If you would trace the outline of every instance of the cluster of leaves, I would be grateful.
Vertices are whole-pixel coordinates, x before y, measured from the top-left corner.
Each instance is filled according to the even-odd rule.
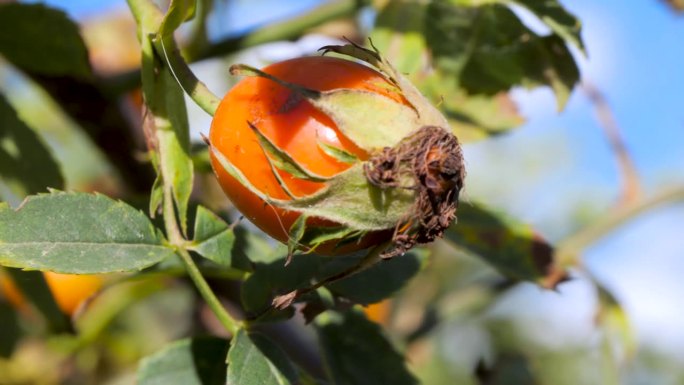
[[[190,139],[184,93],[195,95],[206,91],[186,66],[174,39],[175,30],[196,14],[195,1],[172,1],[165,15],[149,0],[128,0],[137,22],[142,54],[140,76],[146,109],[140,131],[144,132],[152,167],[143,166],[133,158],[134,140],[110,90],[93,72],[77,25],[59,11],[40,5],[12,3],[0,5],[0,52],[9,63],[44,88],[99,146],[119,173],[123,191],[130,191],[125,201],[87,192],[64,192],[64,176],[47,145],[18,116],[11,104],[0,95],[0,236],[0,264],[22,284],[20,288],[47,321],[53,332],[78,331],[77,349],[94,340],[126,305],[110,306],[106,313],[96,302],[82,317],[96,319],[74,325],[59,311],[42,275],[22,269],[77,274],[127,273],[121,281],[143,280],[149,284],[128,289],[130,303],[168,287],[149,277],[172,276],[186,270],[231,336],[230,341],[216,337],[192,337],[177,341],[143,360],[138,368],[138,384],[320,384],[412,384],[418,381],[404,364],[404,357],[378,326],[367,319],[353,304],[369,305],[391,297],[427,264],[427,248],[386,262],[301,297],[302,312],[316,329],[326,370],[319,374],[307,371],[280,346],[256,330],[263,324],[293,317],[294,309],[275,310],[270,307],[274,296],[300,288],[356,265],[363,254],[330,259],[314,255],[296,255],[291,264],[284,268],[287,249],[273,245],[246,227],[229,225],[221,216],[198,204],[192,194],[195,174],[205,172],[196,164]],[[396,0],[379,7],[372,41],[403,72],[409,73],[424,92],[435,100],[465,141],[479,139],[517,127],[522,121],[505,92],[514,86],[550,86],[554,91],[561,109],[579,76],[569,45],[583,51],[578,20],[554,1],[418,1]],[[554,250],[529,227],[472,201],[460,205],[458,225],[449,229],[446,238],[464,253],[478,255],[510,279],[536,282],[552,289],[567,276],[555,258]],[[224,277],[240,284],[240,297],[235,299],[245,321],[235,322],[232,315],[216,310],[220,304],[201,274]],[[20,315],[0,301],[3,330],[0,336],[0,356],[10,356],[17,342]],[[550,34],[541,37],[523,24],[512,6],[525,8],[549,27]],[[139,193],[151,187],[146,213],[140,211]],[[430,330],[429,323],[414,331],[411,338],[419,338]],[[191,77],[193,89],[180,87],[178,77]],[[201,106],[210,113],[216,107],[211,100]],[[490,293],[497,294],[501,279],[495,279]],[[206,17],[207,1],[198,18]]]
[[[524,119],[516,113],[514,105],[505,92],[516,86],[532,87],[549,86],[555,93],[559,110],[566,104],[570,92],[579,79],[579,72],[569,48],[573,46],[581,52],[585,49],[580,34],[580,22],[556,1],[543,2],[523,0],[505,1],[459,1],[437,0],[428,2],[390,1],[380,10],[372,36],[374,42],[403,72],[412,74],[414,80],[441,108],[457,131],[461,140],[481,139],[490,135],[504,132],[520,125]],[[530,12],[549,28],[550,34],[541,37],[525,25],[519,17],[520,9]]]

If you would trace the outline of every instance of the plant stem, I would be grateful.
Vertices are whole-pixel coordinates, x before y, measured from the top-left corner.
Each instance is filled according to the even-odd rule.
[[[367,254],[356,264],[345,270],[323,279],[312,285],[304,288],[298,289],[286,294],[275,297],[272,302],[272,306],[277,309],[283,309],[289,306],[300,296],[316,290],[321,287],[338,281],[366,270],[383,260],[382,253],[389,245],[389,241],[376,246],[369,250]]]
[[[160,35],[159,40],[155,45],[155,51],[166,59],[166,63],[172,74],[183,90],[197,105],[210,115],[213,116],[220,102],[220,98],[210,91],[207,86],[196,77],[181,54],[172,36],[164,36]]]
[[[628,150],[620,128],[608,103],[603,94],[591,82],[583,81],[582,87],[595,108],[598,120],[603,131],[617,160],[622,180],[622,196],[620,201],[620,205],[625,205],[637,202],[643,194],[641,183],[634,161]]]
[[[353,15],[360,8],[367,5],[368,1],[354,0],[339,0],[324,4],[300,16],[281,22],[272,24],[253,30],[248,33],[226,39],[210,45],[198,53],[192,53],[188,58],[188,63],[226,55],[251,47],[273,41],[294,39],[302,35],[306,30],[331,20]],[[125,73],[119,74],[103,80],[101,85],[111,94],[117,95],[132,90],[140,85],[140,70],[136,69]],[[127,0],[132,10],[148,10],[148,5],[137,5],[137,3],[146,3],[146,1],[134,0]]]
[[[177,253],[181,258],[186,268],[187,272],[205,301],[211,309],[219,321],[231,334],[235,335],[241,327],[239,322],[238,322],[231,317],[220,302],[211,288],[206,281],[187,250],[183,249],[179,249]]]
[[[144,27],[142,31],[153,31],[157,34],[153,40],[155,53],[166,60],[166,64],[170,71],[185,93],[199,106],[210,115],[213,115],[220,101],[218,97],[210,91],[206,85],[198,79],[189,67],[185,59],[183,58],[171,33],[165,35],[164,33],[158,32],[164,18],[164,14],[161,11],[154,3],[149,0],[128,0],[129,6],[134,16],[139,24]],[[144,35],[140,38],[146,38]]]
[[[241,36],[226,39],[211,45],[197,55],[190,58],[193,61],[200,60],[223,55],[237,51],[245,48],[252,47],[272,41],[293,39],[301,36],[304,31],[317,26],[331,20],[352,15],[360,8],[368,3],[367,1],[351,0],[340,0],[326,3],[325,3],[302,15],[287,20],[283,22],[273,23]]]
[[[655,207],[679,201],[684,201],[684,187],[679,187],[674,189],[666,191],[650,199],[629,205],[617,211],[611,215],[604,216],[599,220],[583,229],[559,243],[556,250],[558,261],[561,266],[576,266],[581,264],[579,256],[582,251],[608,233],[637,216]]]
[[[182,245],[184,244],[185,240],[178,225],[177,216],[175,210],[171,186],[164,186],[163,209],[163,218],[165,227],[169,240],[174,246],[184,248]]]
[[[239,328],[238,322],[231,317],[220,302],[202,274],[187,250],[183,247],[185,240],[179,228],[174,206],[172,193],[170,188],[164,188],[163,215],[168,238],[176,248],[176,253],[181,259],[185,267],[188,274],[207,304],[220,322],[233,336]]]
[[[145,42],[152,36],[158,37],[151,41],[153,45],[143,43],[143,50],[147,47],[148,51],[155,50],[160,57],[164,57],[168,60],[159,64],[168,66],[178,82],[191,97],[200,99],[198,104],[204,103],[203,108],[211,110],[212,99],[218,99],[207,90],[202,91],[201,87],[206,88],[192,73],[178,51],[171,33],[162,39],[159,30],[164,16],[156,5],[150,0],[128,0],[129,6],[139,26],[141,42]],[[180,229],[171,185],[165,180],[163,190],[163,216],[165,229],[170,243],[175,247],[176,253],[182,261],[188,274],[200,293],[219,321],[227,330],[234,335],[240,327],[239,323],[230,316],[206,281],[186,248],[188,243]],[[154,55],[150,52],[146,53],[150,56]],[[200,91],[194,93],[199,87]]]

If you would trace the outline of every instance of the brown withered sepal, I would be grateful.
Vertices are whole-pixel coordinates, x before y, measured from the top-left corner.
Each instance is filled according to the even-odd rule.
[[[395,244],[383,253],[384,259],[403,254],[417,244],[429,243],[440,237],[456,218],[459,194],[464,185],[465,169],[461,147],[456,137],[445,129],[435,126],[424,126],[393,148],[384,148],[379,154],[372,156],[364,166],[364,172],[369,182],[380,189],[401,188],[417,191],[415,203],[405,218],[396,224],[392,240]]]

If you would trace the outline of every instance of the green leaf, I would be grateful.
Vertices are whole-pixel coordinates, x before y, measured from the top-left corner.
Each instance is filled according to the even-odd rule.
[[[447,118],[454,134],[463,142],[478,140],[510,130],[521,125],[524,121],[511,99],[506,94],[488,95],[469,95],[463,90],[459,88],[452,75],[444,71],[427,72],[426,68],[430,67],[428,46],[424,34],[428,21],[426,21],[428,3],[421,3],[409,1],[390,1],[380,10],[372,35],[373,43],[395,66],[402,73],[406,73],[428,99],[432,101]],[[456,66],[459,70],[465,63]]]
[[[229,348],[228,341],[212,337],[205,337],[178,341],[142,361],[139,368],[137,384],[142,385],[225,385],[226,369],[225,358]]]
[[[427,251],[423,249],[415,249],[407,254],[383,261],[361,272],[326,286],[334,293],[357,303],[365,305],[375,303],[391,296],[407,284],[409,280],[419,272],[427,259]],[[349,257],[345,258],[337,258],[327,264],[318,275],[321,278],[331,276],[335,273],[343,270],[359,262],[359,258]]]
[[[566,41],[574,45],[581,51],[586,54],[586,50],[581,37],[581,22],[574,15],[569,12],[556,0],[547,0],[543,1],[533,0],[499,0],[504,3],[514,3],[526,8],[533,13],[554,32]]]
[[[12,354],[16,345],[22,336],[21,330],[19,324],[18,314],[15,312],[14,308],[7,303],[0,301],[0,324],[3,328],[0,328],[0,358],[9,358]]]
[[[228,366],[227,385],[282,385],[298,383],[298,373],[283,351],[264,336],[253,333],[249,334],[242,328],[233,339],[228,356]]]
[[[528,10],[534,14],[556,34],[563,38],[567,42],[574,45],[582,52],[586,54],[584,45],[581,36],[581,22],[572,14],[565,9],[558,0],[546,0],[542,1],[534,0],[450,0],[454,5],[459,6],[477,7],[487,4],[518,5]]]
[[[440,100],[439,107],[448,120],[453,132],[458,138],[461,143],[485,139],[490,136],[502,134],[522,125],[526,121],[520,114],[515,103],[509,95],[503,92],[493,95],[468,95],[466,91],[454,88],[448,76],[442,73],[433,73],[432,75],[424,79],[420,85],[423,92],[433,100]]]
[[[71,325],[68,318],[60,309],[42,273],[35,271],[24,271],[16,269],[8,268],[3,270],[13,282],[22,294],[35,308],[44,318],[53,332],[67,332],[72,330]]]
[[[404,359],[393,347],[383,335],[380,327],[357,312],[351,311],[342,314],[329,311],[318,317],[316,323],[318,335],[329,375],[336,385],[366,385],[389,384],[395,385],[414,384],[418,383],[405,366]]]
[[[389,1],[380,11],[376,19],[375,27],[371,35],[373,43],[393,64],[401,73],[414,74],[420,71],[427,63],[427,46],[423,33],[427,3],[403,0],[405,1]]]
[[[250,266],[254,263],[270,263],[286,254],[286,247],[279,243],[274,244],[272,240],[268,240],[262,235],[242,226],[237,226],[234,230],[236,239],[232,257],[233,261],[243,263],[245,267]],[[252,270],[250,268],[244,270]]]
[[[598,292],[598,307],[595,319],[597,324],[604,332],[604,339],[608,353],[612,356],[619,352],[623,353],[625,357],[629,358],[634,357],[637,350],[637,345],[635,331],[631,322],[625,310],[613,293],[604,286],[594,280],[594,283]],[[617,361],[619,357],[610,357],[610,361]]]
[[[79,33],[78,26],[68,18],[66,14],[61,11],[47,7],[41,4],[25,4],[11,2],[0,5],[0,53],[11,63],[25,71],[54,76],[69,76],[84,78],[91,76],[91,71],[86,47]]]
[[[317,274],[322,261],[320,256],[307,254],[305,255],[295,255],[289,264],[285,267],[286,256],[284,255],[270,263],[263,263],[255,264],[254,271],[242,285],[241,298],[244,307],[250,317],[256,316],[270,309],[272,300],[275,295],[289,292],[307,286]]]
[[[150,194],[149,209],[148,207],[150,217],[155,218],[161,208],[163,201],[163,189],[162,180],[158,174],[154,181]]]
[[[173,249],[164,245],[164,240],[145,215],[124,203],[96,194],[54,192],[50,194],[31,196],[15,211],[5,203],[0,203],[0,265],[25,269],[48,270],[63,273],[85,274],[134,271],[146,268],[174,254]]]
[[[168,275],[159,274],[150,276],[141,276],[109,286],[98,294],[96,299],[88,304],[87,308],[73,321],[78,332],[77,337],[81,346],[86,346],[94,342],[107,331],[109,326],[119,318],[123,312],[155,294],[159,294],[163,291],[168,293],[169,289]]]
[[[453,78],[451,83],[474,93],[494,94],[519,85],[530,87],[545,85],[552,87],[556,95],[558,108],[562,109],[566,102],[571,89],[579,81],[579,72],[575,62],[563,38],[555,34],[548,36],[538,36],[521,22],[515,13],[505,6],[497,4],[489,4],[473,7],[455,5],[446,0],[439,0],[431,3],[428,8],[425,33],[428,44],[431,48],[437,69]]]
[[[202,206],[198,206],[195,222],[193,246],[190,248],[204,257],[222,266],[230,267],[232,263],[232,255],[231,251],[235,242],[235,235],[229,225],[209,210]]]
[[[567,274],[558,264],[556,260],[553,247],[545,241],[529,226],[518,222],[502,214],[492,212],[477,204],[462,202],[459,206],[457,214],[458,222],[450,227],[445,234],[446,239],[452,242],[457,246],[481,257],[503,274],[516,279],[536,282],[545,287],[552,288],[567,278]]]
[[[59,167],[53,158],[49,150],[32,129],[19,119],[15,111],[1,93],[0,95],[0,176],[2,180],[0,187],[5,184],[9,191],[0,190],[0,199],[17,203],[27,195],[44,191],[49,187],[54,188],[63,188],[64,181]]]

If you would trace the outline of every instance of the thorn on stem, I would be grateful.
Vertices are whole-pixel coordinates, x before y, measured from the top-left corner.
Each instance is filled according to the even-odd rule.
[[[207,145],[211,147],[212,146],[210,140],[207,136],[202,133],[200,133],[202,139]]]
[[[299,295],[301,291],[295,290],[291,292],[283,295],[277,296],[273,299],[272,304],[273,307],[279,310],[282,310],[290,306]]]

